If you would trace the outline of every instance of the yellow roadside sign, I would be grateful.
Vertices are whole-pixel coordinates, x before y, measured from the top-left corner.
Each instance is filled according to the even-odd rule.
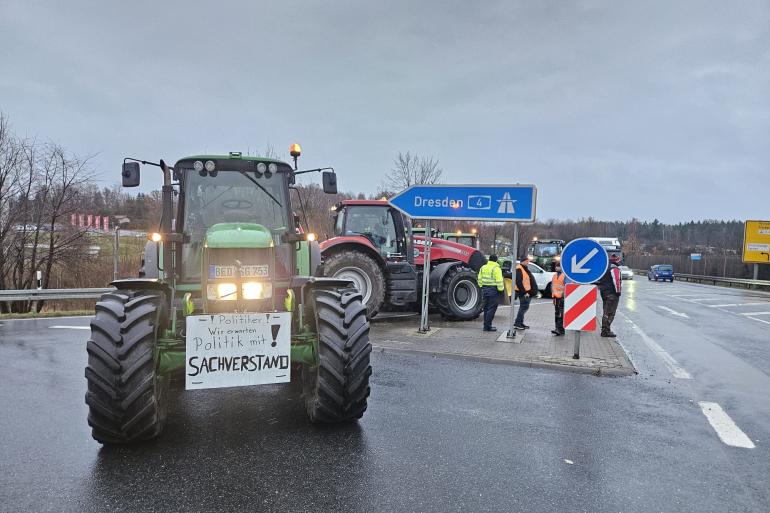
[[[742,259],[744,263],[770,263],[770,221],[761,221],[754,220],[745,222],[743,251],[742,252]]]

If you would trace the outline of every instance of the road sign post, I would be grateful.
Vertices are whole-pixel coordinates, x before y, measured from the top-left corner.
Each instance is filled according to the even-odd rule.
[[[424,262],[426,263],[423,267],[423,279],[421,295],[421,316],[419,332],[426,333],[430,330],[429,321],[429,292],[430,258],[432,242],[431,231],[431,224],[430,220],[426,220],[425,227],[426,233],[424,249]]]
[[[518,244],[518,223],[514,221],[514,227],[511,254],[511,273],[512,277],[510,301],[511,311],[510,309],[509,328],[505,337],[512,340],[516,335],[514,325],[516,309],[515,306],[516,269],[517,255],[516,255]]]
[[[512,288],[510,329],[507,334],[508,339],[515,336],[513,325],[515,309],[514,300],[516,253],[518,241],[518,222],[534,222],[536,215],[536,203],[537,191],[535,186],[519,184],[503,185],[495,185],[413,185],[388,200],[390,205],[411,219],[424,219],[426,223],[426,242],[423,277],[422,314],[420,332],[429,330],[427,313],[430,261],[430,220],[464,220],[514,223],[514,239],[512,249],[512,263],[511,270],[514,283]]]

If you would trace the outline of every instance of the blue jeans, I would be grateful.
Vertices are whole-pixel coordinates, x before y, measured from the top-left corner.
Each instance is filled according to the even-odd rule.
[[[518,309],[514,324],[520,326],[524,324],[524,316],[530,306],[531,297],[522,295],[518,297],[519,301],[519,309]]]

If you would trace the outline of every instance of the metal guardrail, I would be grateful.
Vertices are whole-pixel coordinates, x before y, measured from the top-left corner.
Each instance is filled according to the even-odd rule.
[[[714,285],[718,285],[730,287],[745,288],[766,288],[770,289],[770,280],[761,280],[747,279],[723,277],[674,273],[674,280],[696,283],[705,283]],[[635,274],[643,276],[647,276],[648,270],[643,270],[633,269]]]
[[[88,299],[99,298],[102,294],[116,290],[113,286],[105,288],[84,288],[62,289],[19,290],[0,290],[0,302],[7,301],[32,301],[41,300],[46,301],[68,299]]]

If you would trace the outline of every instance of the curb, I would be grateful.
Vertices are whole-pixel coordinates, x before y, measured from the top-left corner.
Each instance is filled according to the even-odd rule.
[[[479,356],[459,353],[428,351],[415,349],[407,349],[393,348],[372,344],[372,348],[382,353],[406,354],[450,358],[448,359],[468,360],[483,363],[502,364],[516,366],[557,370],[581,374],[587,374],[599,377],[624,377],[638,374],[630,360],[626,359],[631,366],[630,369],[622,368],[580,367],[540,361],[534,360],[521,360]]]

